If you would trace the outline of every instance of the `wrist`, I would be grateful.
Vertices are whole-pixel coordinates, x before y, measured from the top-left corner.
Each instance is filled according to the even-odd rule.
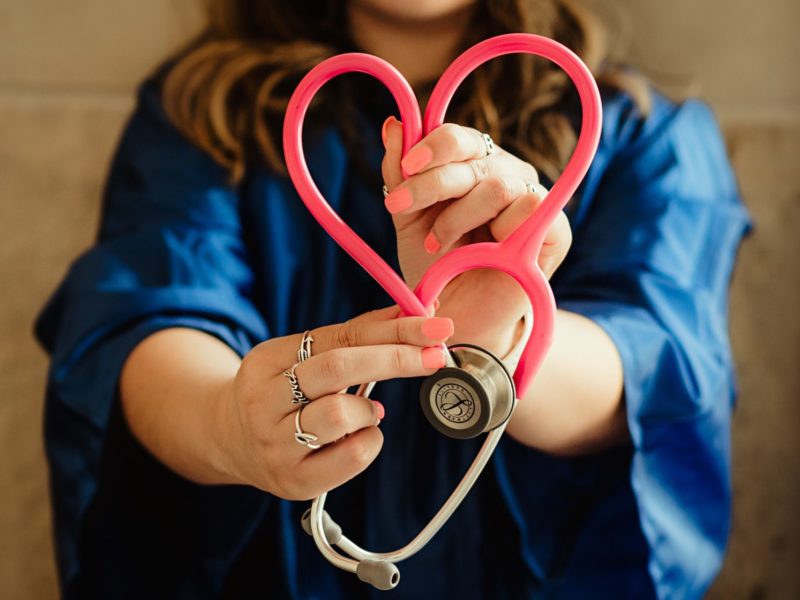
[[[218,482],[224,484],[247,484],[246,479],[239,468],[236,457],[239,453],[236,448],[243,438],[238,413],[236,409],[234,388],[235,378],[230,378],[219,385],[213,386],[209,393],[207,402],[205,436],[208,462],[210,467],[217,475]]]

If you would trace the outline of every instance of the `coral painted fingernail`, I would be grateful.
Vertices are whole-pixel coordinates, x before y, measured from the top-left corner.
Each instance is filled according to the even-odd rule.
[[[378,401],[372,400],[372,402],[378,414],[377,418],[378,418],[379,421],[383,419],[385,415],[385,409],[383,405]]]
[[[425,237],[423,244],[425,250],[430,254],[435,254],[442,248],[440,243],[432,231]]]
[[[454,331],[454,325],[452,319],[441,317],[435,317],[427,320],[422,324],[422,331],[425,336],[434,340],[442,340],[451,336]]]
[[[417,146],[409,151],[401,161],[402,168],[410,175],[417,173],[428,165],[431,161],[433,157],[432,150],[426,146]]]
[[[384,147],[386,144],[387,138],[387,134],[388,126],[391,121],[395,120],[395,116],[389,116],[384,122],[382,127],[381,134]]]
[[[443,368],[446,362],[446,358],[443,350],[439,347],[429,347],[422,350],[422,362],[424,367],[428,369],[436,369]]]
[[[385,199],[385,205],[388,211],[393,214],[403,211],[410,207],[414,201],[408,188],[401,188],[394,189]]]

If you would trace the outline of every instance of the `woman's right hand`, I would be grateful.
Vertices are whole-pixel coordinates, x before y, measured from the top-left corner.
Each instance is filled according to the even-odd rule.
[[[367,313],[347,322],[313,330],[312,356],[296,366],[295,374],[302,391],[309,400],[301,415],[302,430],[317,436],[321,449],[313,450],[295,440],[295,413],[301,405],[292,403],[292,389],[284,372],[295,363],[302,336],[298,334],[269,340],[255,347],[245,356],[234,379],[222,387],[222,400],[226,414],[227,430],[220,441],[222,468],[236,481],[254,486],[285,499],[300,500],[313,498],[344,483],[364,470],[377,457],[384,439],[377,426],[384,413],[381,403],[340,391],[365,382],[429,375],[444,365],[445,355],[438,346],[453,334],[453,322],[447,318],[397,317],[399,310],[396,306]]]

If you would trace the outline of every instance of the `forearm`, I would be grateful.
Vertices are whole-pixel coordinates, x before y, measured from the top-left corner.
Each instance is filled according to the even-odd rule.
[[[199,483],[234,483],[221,464],[221,428],[228,426],[231,420],[221,392],[233,379],[241,361],[234,351],[214,337],[196,330],[175,328],[161,331],[143,340],[130,355],[122,371],[120,389],[123,412],[134,435],[156,458],[180,475]]]
[[[554,454],[573,455],[596,451],[625,441],[628,436],[623,398],[623,375],[621,359],[615,345],[602,328],[581,315],[560,310],[556,314],[553,344],[525,397],[520,399],[507,429],[509,434],[523,444]]]

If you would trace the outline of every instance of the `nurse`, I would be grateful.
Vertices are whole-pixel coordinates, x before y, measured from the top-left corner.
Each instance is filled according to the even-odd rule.
[[[357,49],[375,54],[398,66],[422,99],[449,62],[470,43],[494,34],[519,30],[549,36],[574,49],[593,69],[604,92],[604,129],[598,154],[580,192],[551,228],[537,262],[550,279],[559,305],[553,347],[530,391],[521,399],[491,464],[453,519],[422,552],[405,562],[396,598],[665,598],[702,596],[722,563],[730,517],[729,422],[735,386],[727,330],[727,290],[737,245],[749,226],[717,127],[708,108],[694,100],[675,106],[629,72],[612,68],[597,43],[597,25],[570,2],[552,0],[283,3],[213,0],[207,31],[145,81],[109,173],[98,240],[73,266],[37,321],[37,334],[53,357],[47,390],[46,426],[61,585],[65,597],[198,597],[357,598],[381,594],[325,562],[298,524],[309,498],[333,489],[328,505],[350,537],[366,548],[401,547],[425,524],[469,466],[480,440],[449,440],[427,425],[416,402],[420,380],[445,364],[438,344],[474,343],[511,362],[522,335],[527,300],[509,277],[479,270],[458,277],[442,294],[434,317],[399,317],[380,288],[327,237],[307,213],[283,171],[279,133],[286,97],[308,69],[329,55]],[[511,56],[476,74],[451,107],[450,119],[402,156],[402,130],[389,94],[374,82],[353,75],[332,81],[309,117],[306,147],[311,172],[331,206],[413,286],[436,258],[461,244],[506,237],[535,210],[570,155],[580,115],[567,78],[554,65]],[[373,401],[340,391],[370,379],[381,381]]]

